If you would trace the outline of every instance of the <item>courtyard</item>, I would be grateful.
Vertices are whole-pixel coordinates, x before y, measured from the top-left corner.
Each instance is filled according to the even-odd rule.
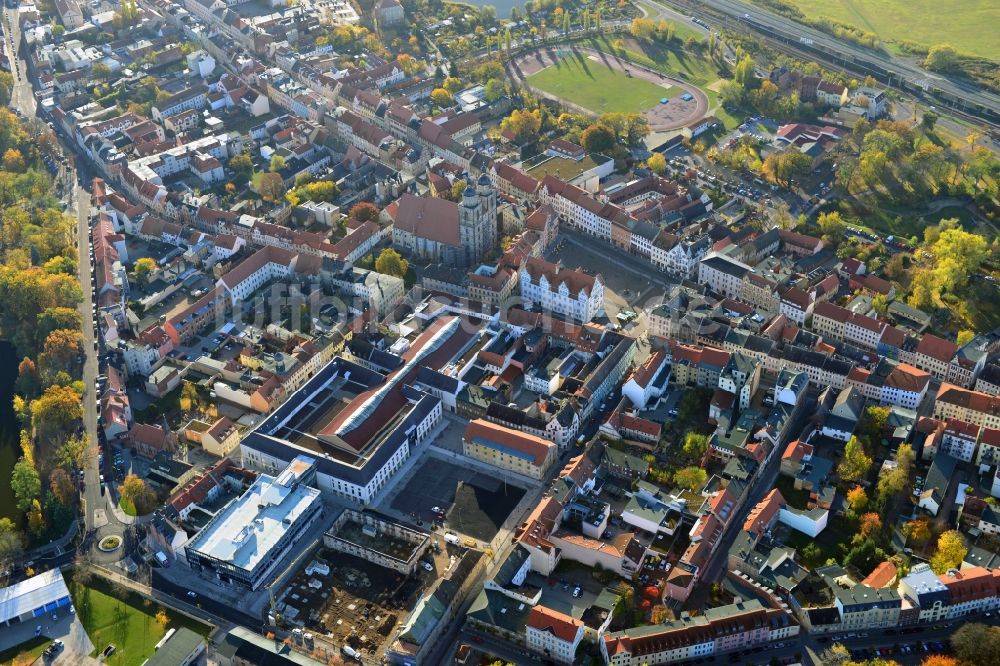
[[[513,509],[525,494],[524,489],[470,466],[463,466],[435,456],[425,456],[402,488],[391,501],[391,508],[417,521],[418,526],[425,522],[432,523],[440,520],[440,513],[444,514],[444,523],[447,527],[472,538],[484,541],[491,541]]]

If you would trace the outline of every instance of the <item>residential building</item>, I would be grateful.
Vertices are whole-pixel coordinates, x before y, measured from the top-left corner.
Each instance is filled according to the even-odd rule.
[[[766,646],[773,641],[784,640],[798,635],[800,627],[786,612],[771,608],[766,608],[756,599],[705,610],[702,614],[692,616],[684,611],[678,619],[659,624],[648,625],[604,635],[600,643],[601,652],[606,664],[613,666],[654,666],[708,658],[721,654]]]
[[[565,664],[574,664],[577,650],[584,635],[585,624],[580,620],[537,604],[529,613],[526,625],[526,641],[528,649],[558,663]]]
[[[481,419],[476,419],[469,423],[463,436],[463,453],[471,458],[490,464],[504,470],[513,472],[535,479],[543,479],[556,459],[558,449],[554,442],[539,436],[522,432]]]

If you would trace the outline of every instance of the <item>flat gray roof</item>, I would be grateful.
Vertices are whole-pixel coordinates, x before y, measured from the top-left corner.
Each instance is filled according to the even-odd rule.
[[[220,561],[227,561],[244,570],[252,571],[269,553],[302,516],[320,500],[320,490],[299,483],[289,467],[276,478],[262,473],[245,493],[228,504],[192,539],[187,548]],[[292,461],[293,466],[300,460],[313,462],[303,455]]]
[[[11,586],[0,589],[0,624],[34,611],[38,611],[35,615],[43,615],[60,607],[69,606],[71,602],[69,592],[60,570],[57,568],[41,573]]]

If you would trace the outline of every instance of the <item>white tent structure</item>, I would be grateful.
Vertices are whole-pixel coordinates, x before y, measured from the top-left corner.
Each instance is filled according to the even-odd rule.
[[[55,612],[59,608],[69,607],[71,603],[70,594],[60,570],[56,567],[8,587],[0,589],[0,627],[23,622]]]

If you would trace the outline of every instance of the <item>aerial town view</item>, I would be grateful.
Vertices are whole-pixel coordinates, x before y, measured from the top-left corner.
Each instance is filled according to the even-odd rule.
[[[665,665],[1000,666],[1000,0],[32,0],[1,0],[0,37],[0,666],[652,666]]]

